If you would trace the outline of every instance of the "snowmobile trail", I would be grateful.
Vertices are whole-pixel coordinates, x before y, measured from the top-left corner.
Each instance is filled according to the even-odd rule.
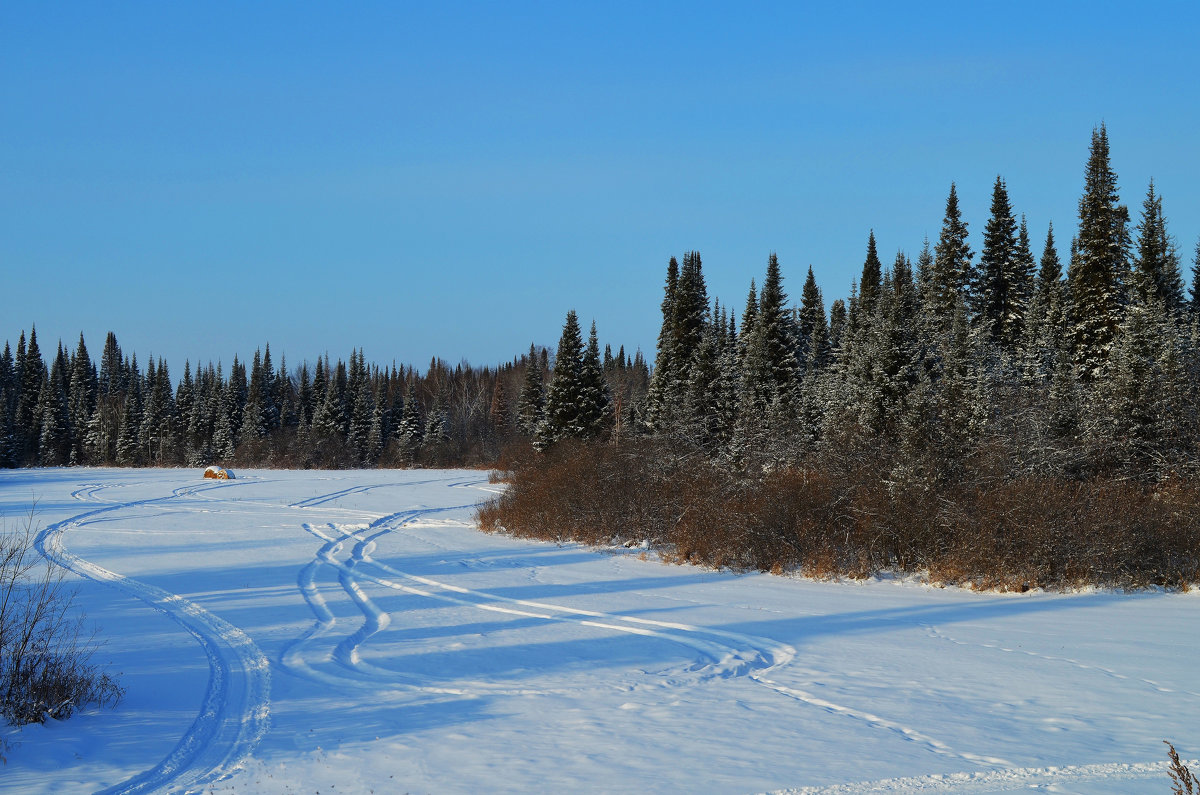
[[[370,557],[377,538],[429,514],[456,508],[405,511],[377,520],[370,525],[371,535],[349,529],[332,527],[343,539],[356,541],[350,559],[344,562],[336,558],[337,541],[306,524],[305,529],[326,541],[319,553],[329,565],[337,568],[343,586],[365,615],[362,627],[338,647],[339,659],[352,668],[361,665],[358,647],[387,626],[390,619],[361,590],[357,577],[387,588],[463,606],[543,620],[574,623],[588,627],[653,637],[688,647],[701,658],[683,671],[663,672],[674,686],[690,675],[701,680],[745,676],[761,686],[806,705],[863,722],[874,728],[894,732],[909,742],[923,746],[933,753],[991,767],[1010,767],[1008,760],[959,750],[916,729],[873,713],[829,701],[797,688],[785,686],[769,678],[768,674],[792,662],[798,654],[793,647],[764,638],[688,625],[570,607],[539,600],[523,600],[448,584],[431,578],[408,573]],[[367,564],[384,576],[372,575],[363,569]]]
[[[81,528],[107,514],[162,503],[203,490],[226,487],[234,484],[215,486],[190,486],[178,488],[167,496],[114,504],[78,515],[46,527],[36,538],[36,548],[48,559],[81,576],[129,594],[171,618],[194,637],[207,655],[210,675],[199,713],[172,751],[154,767],[102,791],[106,793],[128,795],[172,789],[186,791],[197,790],[232,773],[265,736],[270,724],[270,673],[268,660],[244,632],[181,596],[119,574],[69,552],[63,540],[69,530]],[[80,499],[93,498],[97,489],[78,491]]]

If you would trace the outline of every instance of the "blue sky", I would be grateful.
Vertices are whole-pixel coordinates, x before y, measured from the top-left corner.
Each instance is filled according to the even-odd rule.
[[[1091,129],[1106,122],[1121,193],[1136,218],[1152,176],[1189,269],[1200,230],[1200,48],[1200,12],[1193,3],[807,4],[352,3],[61,4],[7,2],[0,7],[0,339],[36,323],[43,348],[84,333],[95,355],[110,328],[128,351],[166,357],[179,376],[184,360],[231,359],[267,342],[293,364],[327,351],[336,358],[361,345],[370,361],[426,364],[431,356],[488,365],[557,339],[567,309],[597,321],[603,341],[653,351],[666,261],[690,248],[701,251],[711,292],[741,310],[751,277],[761,279],[769,252],[777,251],[793,297],[811,263],[828,301],[845,295],[862,265],[868,231],[874,228],[885,264],[902,248],[915,257],[924,236],[936,239],[950,181],[956,181],[977,253],[994,178],[1004,175],[1015,210],[1026,213],[1037,252],[1052,220],[1064,259],[1073,230]]]

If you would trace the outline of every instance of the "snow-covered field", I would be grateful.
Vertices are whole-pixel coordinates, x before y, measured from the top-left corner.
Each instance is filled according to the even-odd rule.
[[[885,581],[843,585],[664,565],[631,550],[600,552],[481,534],[472,527],[472,505],[495,489],[482,473],[466,471],[238,472],[235,482],[204,481],[192,470],[61,469],[0,472],[0,511],[11,528],[34,499],[45,549],[76,572],[81,603],[108,641],[97,658],[121,674],[128,695],[117,710],[89,710],[64,723],[2,730],[13,746],[0,780],[4,792],[172,791],[259,792],[1003,792],[1168,793],[1164,738],[1174,741],[1186,759],[1200,751],[1200,598],[1195,594],[988,595]]]

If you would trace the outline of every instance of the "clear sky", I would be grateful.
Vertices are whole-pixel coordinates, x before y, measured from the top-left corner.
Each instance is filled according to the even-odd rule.
[[[36,323],[44,350],[84,332],[95,356],[110,328],[128,351],[166,357],[178,377],[184,360],[230,359],[268,343],[293,364],[327,351],[336,358],[361,345],[369,361],[426,364],[431,356],[488,365],[557,339],[567,309],[598,322],[601,340],[653,352],[666,260],[691,248],[701,251],[710,291],[740,310],[751,278],[761,279],[769,252],[778,251],[788,291],[796,298],[811,263],[828,301],[847,294],[873,227],[886,265],[901,247],[915,257],[924,236],[936,239],[950,182],[955,180],[977,253],[996,174],[1005,176],[1015,211],[1026,213],[1037,253],[1053,220],[1063,259],[1073,233],[1091,130],[1106,122],[1121,193],[1136,219],[1152,176],[1189,270],[1200,229],[1200,14],[1194,2],[1162,3],[487,3],[58,3],[8,1],[0,14],[0,341]]]

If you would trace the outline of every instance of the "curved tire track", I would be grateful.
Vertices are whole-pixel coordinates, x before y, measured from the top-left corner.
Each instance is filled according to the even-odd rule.
[[[131,795],[161,790],[197,788],[221,779],[235,771],[268,731],[270,723],[270,673],[268,660],[244,632],[181,596],[110,571],[67,550],[62,539],[68,530],[86,525],[105,513],[163,502],[206,489],[202,486],[177,488],[170,496],[110,505],[46,527],[37,535],[36,548],[48,559],[81,576],[125,592],[170,617],[198,640],[208,659],[210,675],[199,713],[172,751],[154,767],[104,790],[105,794]]]
[[[735,632],[567,607],[542,601],[517,599],[451,585],[430,578],[409,574],[370,558],[369,551],[379,536],[434,511],[421,511],[385,517],[370,526],[378,531],[367,539],[350,533],[357,541],[353,560],[342,568],[351,575],[359,562],[369,563],[390,578],[370,577],[376,584],[483,609],[541,618],[656,637],[689,647],[700,654],[705,661],[691,669],[705,678],[743,676],[779,694],[813,707],[861,721],[875,728],[894,732],[907,741],[922,745],[933,753],[991,767],[1012,767],[1008,760],[954,749],[944,742],[903,724],[863,710],[831,702],[800,689],[783,685],[768,678],[768,674],[791,663],[798,654],[794,646]],[[505,603],[546,612],[537,613],[501,608],[494,603]],[[401,586],[391,578],[404,579],[435,591]]]

